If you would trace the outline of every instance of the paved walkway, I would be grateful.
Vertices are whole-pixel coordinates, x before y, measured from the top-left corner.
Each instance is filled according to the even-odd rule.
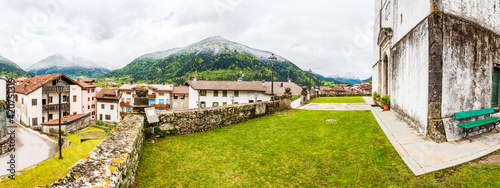
[[[420,134],[416,130],[400,120],[390,111],[384,111],[378,107],[371,107],[373,100],[369,97],[364,97],[366,104],[370,109],[380,126],[395,149],[415,175],[421,175],[430,172],[447,168],[467,162],[481,157],[500,149],[500,134],[495,131],[481,134],[472,138],[472,143],[468,140],[464,140],[441,143],[436,143]],[[343,105],[345,110],[354,110],[352,106],[340,104],[335,107],[335,104],[315,104],[301,107],[298,109],[307,109],[326,110],[330,109],[335,110],[341,110]],[[365,109],[360,107],[360,111]]]
[[[29,129],[25,128],[21,126],[16,123],[16,128],[8,128],[8,131],[15,130],[15,157],[15,170],[18,171],[36,164],[52,156],[58,152],[58,146],[56,142],[50,139],[46,136]],[[7,163],[10,159],[11,152],[0,155],[0,166],[2,167],[0,170],[0,176],[3,175],[8,174],[7,168],[2,168],[7,166]]]

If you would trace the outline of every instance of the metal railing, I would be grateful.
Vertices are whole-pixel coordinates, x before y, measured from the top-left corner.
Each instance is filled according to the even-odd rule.
[[[43,111],[45,111],[58,110],[59,108],[59,104],[52,104],[48,105],[43,105],[42,107]],[[68,103],[61,103],[61,108],[62,110],[66,110],[70,109],[70,104]]]
[[[55,86],[46,86],[42,87],[42,92],[57,92],[57,87]],[[65,92],[70,91],[70,85],[65,85],[67,86],[64,86],[62,91]]]

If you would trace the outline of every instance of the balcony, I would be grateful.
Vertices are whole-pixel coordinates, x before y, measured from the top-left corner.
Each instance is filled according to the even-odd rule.
[[[123,107],[131,107],[131,104],[130,103],[120,102],[120,106]]]
[[[156,98],[156,94],[149,94],[146,96],[150,99],[155,99]]]
[[[56,86],[44,86],[43,88],[42,86],[42,91],[43,93],[52,92],[57,92]],[[63,92],[69,92],[70,90],[70,85],[67,85],[63,87]]]
[[[127,112],[120,112],[120,116],[124,117],[127,116]]]
[[[59,109],[59,104],[51,104],[49,105],[42,105],[43,112],[44,111],[60,110]],[[61,110],[69,110],[70,108],[70,104],[68,103],[61,103]]]
[[[170,109],[170,105],[168,104],[152,104],[151,106],[156,108],[154,109]]]

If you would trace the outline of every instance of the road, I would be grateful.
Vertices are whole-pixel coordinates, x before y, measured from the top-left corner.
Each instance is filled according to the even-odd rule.
[[[10,155],[13,154],[15,155],[15,167],[16,171],[18,171],[31,166],[40,162],[52,156],[58,152],[58,147],[57,143],[51,140],[46,136],[33,131],[23,127],[16,123],[14,123],[15,128],[9,127],[8,130],[9,132],[13,130],[15,131],[15,153],[11,152],[0,155],[0,175],[10,174],[7,168],[10,164],[6,163],[11,160]],[[9,124],[10,127],[13,124]]]

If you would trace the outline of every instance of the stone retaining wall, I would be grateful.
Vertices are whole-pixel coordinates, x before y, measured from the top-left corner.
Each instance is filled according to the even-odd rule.
[[[88,156],[82,159],[69,168],[69,172],[65,178],[61,179],[57,182],[45,187],[59,187],[63,188],[70,187],[132,187],[135,179],[135,175],[144,139],[143,127],[144,117],[139,115],[128,115],[108,136],[103,139],[99,145],[94,148]]]
[[[282,97],[277,97],[277,100],[273,102],[268,101],[262,102],[244,104],[215,107],[211,108],[172,112],[160,112],[159,115],[160,122],[159,127],[155,128],[155,134],[161,136],[186,134],[205,131],[223,127],[252,119],[266,115],[272,114],[283,109],[287,109],[289,105],[281,105],[286,107],[280,108],[280,103],[290,103],[291,99],[291,95],[289,100]]]

